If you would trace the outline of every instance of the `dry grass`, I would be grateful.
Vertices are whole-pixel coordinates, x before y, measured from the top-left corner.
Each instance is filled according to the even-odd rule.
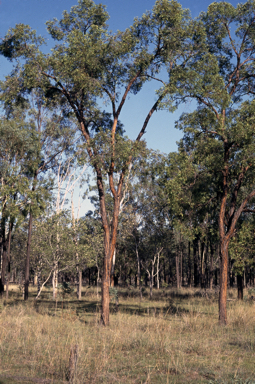
[[[62,302],[61,297],[57,303],[50,300],[50,291],[46,292],[40,301],[35,306],[32,298],[27,304],[21,301],[20,293],[13,288],[12,295],[8,303],[3,303],[0,310],[0,383],[8,384],[22,382],[33,382],[32,379],[25,381],[19,377],[41,378],[48,379],[53,383],[60,383],[67,380],[70,351],[71,346],[78,345],[79,351],[76,376],[76,383],[222,383],[246,383],[255,383],[255,304],[251,301],[247,300],[242,303],[235,301],[228,302],[228,326],[222,327],[218,326],[217,303],[217,293],[209,293],[205,296],[199,291],[191,289],[155,291],[156,301],[149,301],[147,297],[140,303],[136,289],[120,290],[120,305],[119,312],[115,313],[113,304],[110,328],[104,328],[99,325],[99,301],[92,289],[87,291],[82,301],[77,303],[74,296],[67,297]],[[237,294],[230,291],[229,294],[232,298]]]

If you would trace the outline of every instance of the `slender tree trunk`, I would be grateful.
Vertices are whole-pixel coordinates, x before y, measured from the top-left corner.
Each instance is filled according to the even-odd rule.
[[[202,289],[205,288],[205,245],[204,241],[201,245],[201,263],[200,272],[201,270],[200,277],[200,285]]]
[[[157,257],[157,270],[156,274],[157,280],[157,288],[159,291],[160,286],[159,277],[159,260],[160,252],[159,250]]]
[[[110,273],[111,267],[109,253],[108,254],[106,253],[104,257],[103,271],[102,282],[102,299],[101,306],[102,304],[101,313],[101,321],[103,325],[108,326],[109,324],[109,315],[110,297],[109,293],[110,281]]]
[[[153,287],[154,283],[154,260],[152,263],[151,273],[149,277],[150,277],[150,300],[152,300]]]
[[[52,277],[52,282],[53,296],[53,300],[56,300],[57,296],[58,282],[58,262],[54,262],[53,272]]]
[[[77,299],[81,301],[82,278],[82,273],[80,270],[79,254],[78,249],[78,242],[76,230],[76,224],[74,206],[74,201],[73,197],[74,189],[72,189],[71,196],[71,203],[72,221],[73,237],[73,241],[75,248],[75,252],[76,272],[76,289]],[[79,216],[80,206],[80,202],[78,207],[77,220]]]
[[[52,276],[52,284],[53,296],[53,300],[57,299],[56,298],[56,291],[55,280],[55,276],[56,272],[54,268]]]
[[[41,271],[38,271],[37,276],[37,296],[39,294],[41,287]]]
[[[193,242],[193,253],[194,271],[194,287],[197,287],[199,283],[198,265],[198,240],[196,237]]]
[[[28,296],[29,290],[28,292],[29,286],[29,278],[30,260],[30,251],[31,247],[32,229],[32,219],[33,221],[31,209],[30,210],[29,223],[28,232],[27,251],[25,267],[25,275],[24,294],[24,300],[28,300]]]
[[[238,296],[238,300],[243,300],[243,275],[239,274],[237,276],[237,282]]]
[[[1,299],[3,297],[5,280],[6,262],[7,255],[6,242],[5,223],[5,218],[3,217],[4,215],[5,207],[4,205],[2,213],[1,226],[1,260],[0,269],[1,273],[0,282],[0,295]]]
[[[180,281],[180,287],[182,287],[183,283],[183,253],[182,242],[180,245],[180,279],[179,277]]]
[[[11,235],[13,227],[13,223],[11,222],[9,226],[9,231],[7,240],[8,244],[7,259],[7,273],[6,290],[6,299],[10,298],[9,297],[9,291],[10,273],[10,255],[11,239]]]
[[[6,239],[3,240],[2,251],[2,260],[1,271],[0,288],[0,294],[2,298],[4,292],[5,278],[6,269],[7,259]]]
[[[150,293],[150,300],[152,300],[152,295],[153,283],[153,279],[149,270],[148,268],[147,271],[149,281]]]
[[[191,264],[191,251],[190,247],[191,249],[190,240],[188,243],[188,287],[191,287],[191,282],[192,272],[191,267],[192,269]]]
[[[211,291],[213,287],[213,260],[214,252],[212,243],[210,243],[210,261],[209,278],[209,287]]]
[[[177,289],[181,288],[180,287],[180,280],[179,265],[179,247],[176,252],[175,260],[176,262],[176,281]]]
[[[78,270],[77,273],[77,278],[78,282],[77,287],[77,299],[80,300],[81,300],[82,292],[82,271]]]
[[[224,325],[227,324],[227,294],[228,272],[228,247],[229,243],[226,239],[222,239],[221,241],[220,248],[221,264],[220,262],[220,282],[219,303],[219,322]]]

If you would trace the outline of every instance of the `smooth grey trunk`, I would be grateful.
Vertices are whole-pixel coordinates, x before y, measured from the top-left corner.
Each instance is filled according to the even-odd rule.
[[[159,281],[159,260],[160,252],[158,252],[157,257],[157,270],[156,274],[157,280],[157,289],[159,289],[160,282]]]
[[[82,292],[82,270],[81,272],[78,268],[77,273],[77,299],[80,300],[81,300]]]
[[[35,299],[37,300],[39,297],[45,284],[47,283],[50,278],[51,274],[52,274],[53,270],[51,270],[50,273],[47,278],[41,286],[41,272],[38,273],[38,280],[37,295]]]
[[[54,263],[54,266],[52,276],[52,280],[53,296],[53,300],[56,300],[57,296],[58,280],[58,270],[57,263]]]
[[[154,256],[154,259],[152,261],[151,272],[148,268],[147,271],[148,276],[149,280],[150,292],[150,299],[152,299],[152,295],[154,282],[153,283],[154,277],[154,267],[156,259],[156,256]]]

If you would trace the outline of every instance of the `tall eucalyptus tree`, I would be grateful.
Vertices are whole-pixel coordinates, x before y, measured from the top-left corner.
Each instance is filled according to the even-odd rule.
[[[217,190],[216,194],[219,199],[218,221],[219,229],[221,261],[220,275],[219,320],[221,324],[227,324],[227,312],[226,307],[227,299],[228,249],[230,240],[234,233],[238,219],[255,197],[254,171],[255,163],[255,144],[254,121],[255,102],[254,98],[255,90],[254,74],[255,52],[255,4],[254,0],[250,0],[243,4],[239,4],[236,8],[227,2],[215,2],[210,5],[207,12],[201,14],[200,19],[204,26],[205,35],[197,36],[198,39],[206,38],[206,48],[202,55],[198,55],[194,60],[192,70],[187,78],[179,77],[184,84],[179,95],[185,100],[191,98],[197,100],[197,108],[192,114],[184,114],[179,123],[179,127],[184,129],[186,145],[196,147],[198,166],[201,170],[201,163],[213,175],[212,183],[217,183]]]
[[[25,59],[24,72],[27,89],[40,87],[45,90],[47,96],[58,100],[67,115],[75,116],[80,130],[86,143],[87,155],[96,175],[101,217],[104,233],[104,272],[102,282],[102,324],[109,325],[109,291],[111,266],[116,243],[119,211],[122,197],[123,185],[132,158],[135,154],[139,142],[144,134],[152,114],[160,107],[164,107],[169,100],[168,95],[176,91],[176,82],[200,45],[192,38],[194,30],[199,31],[199,24],[190,21],[189,12],[183,9],[176,0],[158,0],[151,12],[147,12],[140,20],[136,19],[131,27],[115,34],[108,32],[106,23],[109,17],[104,6],[95,4],[92,0],[79,0],[77,6],[72,7],[70,12],[64,11],[61,21],[55,19],[47,23],[49,33],[58,43],[49,54],[43,54],[37,46],[42,42],[28,26],[18,25],[7,34],[3,42],[1,51],[5,56],[13,58],[21,56]],[[145,83],[150,80],[159,81],[159,85],[166,85],[157,91],[156,100],[149,108],[143,124],[138,131],[137,139],[123,147],[117,133],[117,125],[122,111],[130,94],[135,94],[140,91]],[[104,135],[95,135],[93,129],[95,121],[102,120],[103,112],[100,108],[101,100],[109,102],[112,115],[112,125]],[[105,201],[105,191],[104,174],[108,179],[109,187],[112,193],[114,210],[112,216],[108,217]],[[118,178],[113,177],[116,173],[120,174]]]

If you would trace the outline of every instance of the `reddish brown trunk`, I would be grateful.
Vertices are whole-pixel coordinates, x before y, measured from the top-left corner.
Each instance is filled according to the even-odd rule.
[[[228,270],[228,241],[225,240],[227,239],[223,239],[222,241],[221,239],[221,255],[220,276],[220,282],[219,303],[219,320],[220,324],[225,325],[227,324],[227,292]]]
[[[105,234],[105,245],[104,262],[103,266],[102,287],[102,291],[101,312],[101,323],[106,326],[110,325],[109,324],[110,297],[109,293],[111,272],[111,263],[112,259],[111,244],[109,237],[109,229]]]
[[[102,295],[101,304],[101,322],[104,326],[108,326],[109,324],[110,294],[109,296],[110,280],[111,265],[110,254],[110,245],[109,236],[109,232],[105,232],[105,247],[104,262],[103,266],[102,287],[102,292],[101,290]]]
[[[119,186],[118,194],[113,191],[114,199],[114,210],[111,225],[108,223],[105,205],[105,196],[103,190],[103,186],[102,182],[99,176],[98,180],[99,194],[102,193],[100,197],[100,204],[101,216],[103,224],[104,230],[104,261],[102,283],[102,292],[101,323],[106,326],[110,325],[109,324],[109,313],[110,299],[109,292],[111,273],[112,262],[116,245],[117,235],[118,218],[119,214],[120,198],[121,187]]]

